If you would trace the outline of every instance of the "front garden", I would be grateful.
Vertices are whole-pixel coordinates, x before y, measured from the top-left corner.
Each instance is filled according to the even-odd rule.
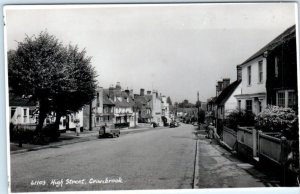
[[[256,116],[254,114],[244,111],[238,111],[238,110],[231,112],[223,123],[223,128],[222,133],[223,141],[239,154],[253,158],[257,157],[259,161],[267,161],[280,166],[286,172],[293,172],[290,174],[299,174],[299,129],[298,116],[296,112],[290,108],[283,108],[275,106],[269,106]]]

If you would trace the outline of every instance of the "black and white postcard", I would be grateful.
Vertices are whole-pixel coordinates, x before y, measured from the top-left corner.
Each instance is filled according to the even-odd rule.
[[[298,71],[298,18],[297,3],[186,3],[43,5],[8,5],[4,7],[6,97],[8,184],[10,193],[36,192],[142,190],[235,188],[299,187],[299,174]]]

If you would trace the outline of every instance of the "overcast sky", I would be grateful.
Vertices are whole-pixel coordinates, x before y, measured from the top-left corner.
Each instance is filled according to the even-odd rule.
[[[173,101],[180,101],[187,99],[192,102],[196,101],[198,90],[200,94],[200,100],[203,101],[215,95],[215,86],[217,81],[222,78],[230,78],[232,83],[236,78],[236,65],[241,63],[287,28],[296,23],[295,16],[296,4],[289,3],[261,4],[179,4],[173,5],[169,4],[147,5],[113,5],[70,7],[63,6],[57,7],[23,7],[22,9],[15,7],[6,10],[7,49],[15,49],[18,42],[23,41],[26,34],[30,36],[46,30],[52,35],[54,35],[65,44],[71,43],[76,44],[82,49],[86,49],[88,55],[92,57],[92,63],[96,68],[99,78],[100,86],[105,88],[119,81],[123,89],[133,89],[135,93],[139,93],[140,88],[147,90],[155,89],[164,95],[170,96]]]

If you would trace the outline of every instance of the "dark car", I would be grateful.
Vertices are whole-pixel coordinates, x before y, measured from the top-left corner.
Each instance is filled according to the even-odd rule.
[[[120,130],[119,128],[115,128],[115,126],[113,125],[108,126],[104,125],[100,127],[99,132],[99,137],[119,137],[120,135]]]
[[[172,121],[170,124],[170,128],[174,128],[179,126],[179,123],[175,121]]]

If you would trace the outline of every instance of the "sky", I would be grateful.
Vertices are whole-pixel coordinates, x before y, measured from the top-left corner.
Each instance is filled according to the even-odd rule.
[[[236,65],[240,64],[286,29],[296,23],[296,3],[265,3],[243,4],[162,4],[108,5],[52,6],[14,6],[5,8],[5,24],[7,49],[16,49],[19,42],[23,41],[26,34],[30,36],[37,35],[42,31],[46,31],[50,34],[55,36],[66,45],[70,43],[74,45],[78,45],[80,49],[86,49],[87,55],[92,57],[91,61],[97,72],[99,85],[105,88],[120,82],[123,89],[133,89],[135,93],[139,93],[141,87],[146,90],[156,90],[163,95],[170,96],[173,102],[186,99],[192,102],[196,102],[198,90],[201,102],[215,95],[216,82],[223,78],[230,78],[231,82],[236,81]]]

